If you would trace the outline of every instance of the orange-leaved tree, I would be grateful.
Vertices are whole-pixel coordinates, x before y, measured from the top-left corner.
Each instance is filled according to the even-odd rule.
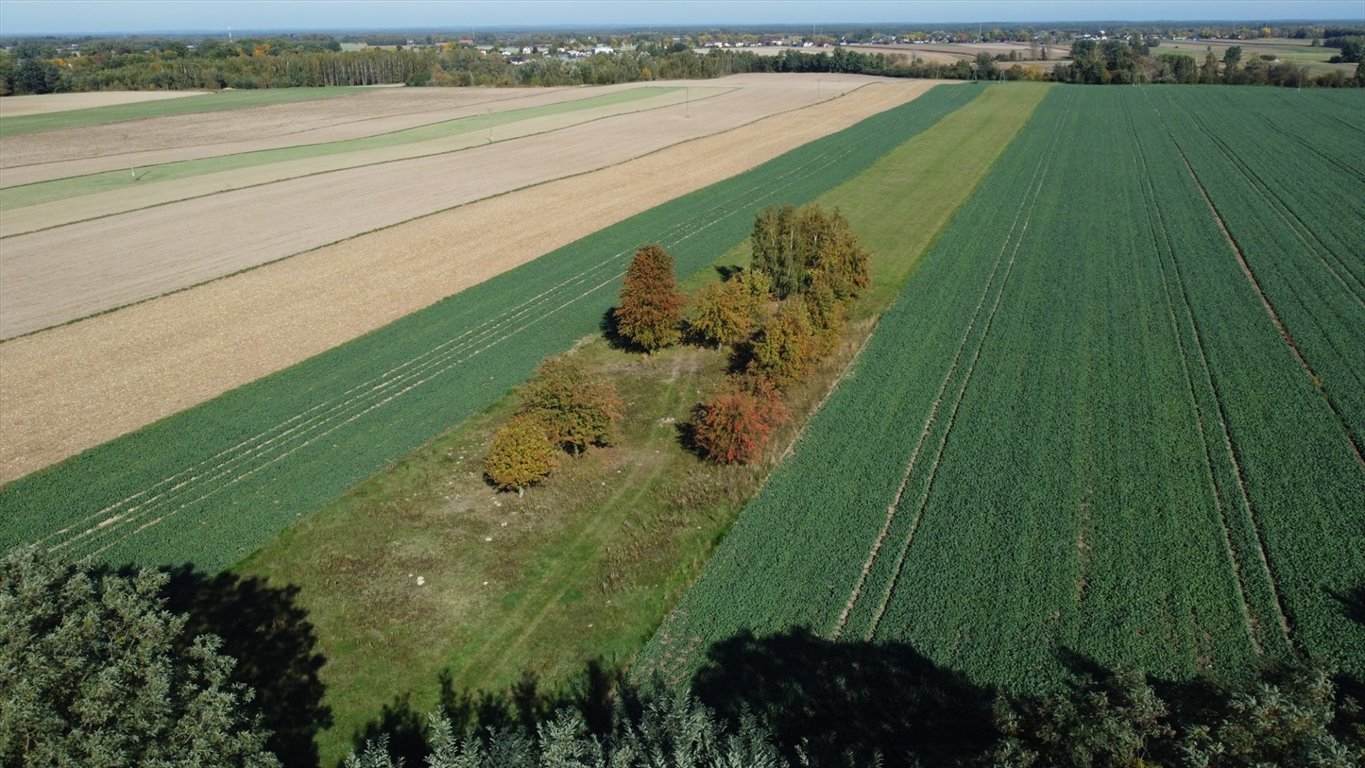
[[[658,245],[650,244],[641,247],[636,253],[626,273],[618,307],[614,313],[618,333],[627,340],[649,352],[677,343],[681,336],[680,327],[682,321],[685,298],[678,289],[673,257]]]
[[[698,406],[693,424],[693,442],[706,458],[720,464],[734,464],[751,463],[759,459],[771,437],[773,429],[787,419],[787,413],[777,393],[760,378],[749,382],[755,386],[743,386],[734,382],[723,391]]]

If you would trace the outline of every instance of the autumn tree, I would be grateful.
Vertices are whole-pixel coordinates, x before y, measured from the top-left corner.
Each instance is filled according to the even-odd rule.
[[[707,458],[719,464],[740,464],[751,463],[759,459],[771,437],[773,429],[787,419],[787,413],[776,392],[769,387],[747,387],[733,381],[726,389],[698,406],[693,424],[693,439],[696,446]]]
[[[809,206],[798,211],[787,205],[780,208],[768,208],[758,214],[751,238],[753,269],[770,277],[773,293],[780,299],[805,291],[814,280],[824,280],[841,300],[846,300],[859,294],[869,283],[870,256],[862,247],[849,222],[838,212],[827,214],[817,206]]]
[[[751,336],[756,328],[762,312],[762,301],[744,280],[733,278],[723,283],[712,284],[701,289],[691,304],[688,315],[688,327],[695,336],[704,342],[715,345],[730,345],[743,341]]]
[[[553,444],[562,446],[580,455],[589,444],[610,445],[614,440],[616,425],[622,416],[624,406],[614,386],[604,378],[592,374],[577,356],[565,355],[544,361],[524,388],[522,413],[536,415],[545,427],[547,437]]]
[[[229,680],[235,661],[219,652],[221,641],[213,635],[183,636],[187,618],[167,611],[161,593],[169,578],[159,571],[145,570],[134,576],[100,573],[31,547],[10,551],[0,563],[0,766],[179,766],[273,768],[280,764],[264,747],[267,736],[245,712],[254,692]]]
[[[516,490],[519,496],[527,486],[534,484],[550,474],[557,465],[556,453],[557,448],[547,435],[546,427],[538,415],[530,413],[516,415],[496,433],[485,461],[485,472],[490,481],[500,490]]]
[[[780,299],[798,292],[803,288],[806,278],[804,261],[798,247],[800,243],[797,230],[797,213],[791,205],[765,208],[757,214],[751,237],[752,261],[753,269],[766,275],[770,280],[773,294]]]
[[[839,211],[826,215],[816,206],[803,210],[802,226],[805,237],[811,242],[807,266],[811,285],[825,283],[839,301],[846,301],[856,297],[870,284],[870,254],[862,248],[856,232]]]
[[[626,273],[618,307],[614,313],[617,329],[621,336],[649,352],[674,344],[680,339],[685,297],[678,289],[672,256],[658,245],[650,244],[641,247],[636,253]]]
[[[786,387],[808,371],[813,358],[814,334],[804,302],[798,299],[784,302],[772,317],[765,322],[751,345],[751,357],[748,367],[750,372],[768,379],[779,387]]]

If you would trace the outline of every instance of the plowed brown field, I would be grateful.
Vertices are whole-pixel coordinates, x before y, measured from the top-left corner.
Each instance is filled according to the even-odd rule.
[[[788,150],[919,96],[933,84],[924,82],[883,82],[849,76],[838,80],[852,93],[672,146],[601,169],[475,202],[313,250],[269,265],[66,326],[0,343],[0,482],[10,480],[316,354],[638,212],[747,169]],[[800,76],[748,76],[704,83],[729,85],[740,78],[788,96],[793,104],[811,100],[813,79]],[[361,201],[337,203],[336,217],[361,216],[365,206],[384,202],[379,194]],[[183,248],[222,238],[211,215]],[[689,121],[738,119],[719,110],[701,114],[694,104]],[[828,97],[834,77],[822,75],[822,88]],[[647,123],[632,129],[649,134],[656,126]],[[386,194],[406,192],[398,182]],[[495,163],[477,166],[494,173]]]

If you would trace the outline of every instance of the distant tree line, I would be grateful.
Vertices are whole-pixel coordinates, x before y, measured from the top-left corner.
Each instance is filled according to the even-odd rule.
[[[1312,74],[1305,65],[1290,61],[1281,61],[1270,55],[1245,57],[1241,46],[1228,46],[1220,59],[1209,51],[1200,62],[1188,54],[1162,53],[1146,39],[1136,36],[1128,40],[1118,39],[1103,40],[1083,39],[1072,42],[1069,62],[1057,66],[1053,71],[1052,78],[1061,82],[1089,84],[1135,84],[1150,83],[1272,85],[1292,87],[1313,86],[1336,87],[1365,85],[1365,64],[1358,64],[1353,77],[1337,71]],[[1359,47],[1350,49],[1359,63]]]
[[[1162,83],[1218,83],[1340,87],[1365,84],[1365,63],[1351,76],[1339,71],[1312,74],[1301,64],[1260,56],[1242,60],[1240,47],[1233,46],[1220,62],[1210,54],[1201,62],[1185,54],[1160,53],[1149,36],[1137,32],[1128,38],[1074,40],[1070,59],[1049,73],[1039,66],[1011,65],[1010,56],[980,53],[975,60],[925,61],[901,51],[864,52],[838,46],[831,52],[788,49],[774,56],[743,48],[717,48],[701,54],[680,42],[668,44],[650,42],[631,49],[574,57],[521,53],[521,49],[480,48],[446,43],[371,48],[344,52],[333,38],[250,38],[235,42],[209,40],[190,46],[178,40],[162,41],[145,48],[105,41],[82,44],[78,55],[49,43],[27,41],[0,55],[0,95],[103,90],[155,90],[298,87],[391,84],[454,86],[545,86],[600,85],[653,80],[714,78],[739,73],[778,72],[843,73],[931,79],[1044,80],[1091,84]],[[1361,63],[1365,40],[1358,29],[1342,28],[1320,41],[1323,46],[1341,48],[1334,61]]]

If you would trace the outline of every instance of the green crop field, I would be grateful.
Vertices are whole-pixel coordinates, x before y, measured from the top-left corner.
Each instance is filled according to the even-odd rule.
[[[642,669],[681,679],[704,662],[709,645],[749,631],[761,635],[803,625],[829,638],[907,642],[938,664],[1015,691],[1043,691],[1063,681],[1071,654],[1178,678],[1203,670],[1234,671],[1293,648],[1328,657],[1355,674],[1365,671],[1365,631],[1348,617],[1347,597],[1365,583],[1365,466],[1360,457],[1365,319],[1360,279],[1365,263],[1361,124],[1365,95],[1243,89],[1055,88],[936,245],[877,330],[856,366],[738,522],[644,654]]]
[[[139,167],[135,175],[121,170],[70,177],[0,189],[0,207],[8,210],[58,200],[209,174],[319,157],[354,153],[437,140],[537,118],[630,103],[684,90],[676,87],[643,87],[551,104],[469,116],[356,139],[292,146]],[[718,88],[698,89],[696,100],[725,92]],[[432,147],[413,156],[450,150]],[[362,157],[355,164],[365,164]]]
[[[332,86],[328,87],[221,91],[200,97],[189,97],[12,117],[0,119],[0,137],[67,128],[80,127],[147,118],[198,113],[330,98],[364,92],[371,89],[363,86]]]
[[[788,153],[750,171],[638,215],[290,369],[241,388],[0,489],[0,545],[39,542],[53,551],[115,563],[191,563],[211,571],[238,561],[276,533],[453,424],[488,405],[526,377],[537,362],[597,330],[618,289],[625,264],[640,243],[657,241],[674,253],[681,276],[699,270],[748,234],[755,210],[775,202],[802,203],[852,177],[897,146],[984,91],[979,86],[939,86],[918,99]]]

